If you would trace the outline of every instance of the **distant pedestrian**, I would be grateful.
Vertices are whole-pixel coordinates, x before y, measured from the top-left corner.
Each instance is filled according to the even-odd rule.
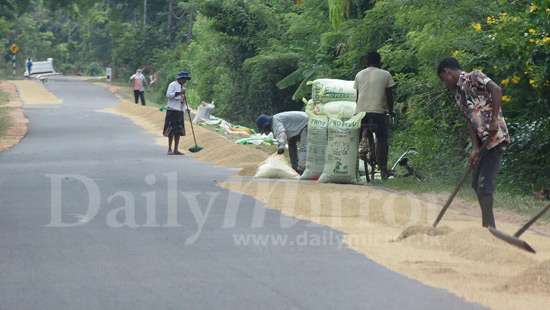
[[[133,87],[134,94],[135,104],[138,104],[138,99],[141,100],[141,104],[144,106],[146,105],[145,100],[144,92],[146,81],[146,79],[142,72],[142,69],[137,69],[136,73],[131,76],[129,80],[131,84]]]
[[[27,71],[29,76],[30,76],[32,72],[32,68],[33,64],[32,59],[29,57],[26,62]]]
[[[374,145],[377,163],[381,170],[381,176],[383,180],[389,176],[387,167],[389,148],[389,115],[393,114],[394,103],[393,90],[395,83],[391,75],[388,71],[381,69],[381,55],[377,52],[369,52],[366,57],[366,64],[367,68],[359,72],[355,78],[354,87],[357,92],[357,100],[356,113],[366,112],[361,124],[361,131],[362,139],[368,139],[369,143],[374,143],[373,132],[376,136],[376,144]]]
[[[278,154],[283,154],[287,143],[289,148],[289,155],[292,167],[296,171],[300,174],[302,174],[305,168],[305,163],[307,152],[307,132],[308,116],[305,112],[297,111],[290,111],[276,114],[272,116],[262,114],[257,118],[256,123],[259,131],[266,134],[272,132],[277,144]],[[300,146],[298,149],[298,142]]]
[[[179,145],[180,137],[185,135],[184,112],[188,110],[187,100],[185,94],[186,90],[184,86],[188,80],[191,80],[191,75],[186,71],[182,71],[176,75],[176,80],[170,83],[166,91],[167,103],[167,108],[163,132],[164,136],[168,137],[168,155],[183,155],[183,153],[179,151]],[[174,141],[174,146],[172,149],[172,141]]]
[[[501,106],[502,90],[496,83],[480,71],[466,72],[462,70],[458,60],[449,56],[440,62],[437,72],[440,79],[445,83],[447,88],[456,92],[455,97],[456,103],[463,113],[466,119],[472,143],[472,152],[470,158],[470,165],[474,167],[472,187],[476,192],[482,213],[482,226],[495,228],[495,221],[493,211],[493,196],[496,189],[496,177],[498,173],[502,156],[506,145],[510,142],[510,138],[505,120],[502,113]],[[481,146],[486,146],[482,151]]]

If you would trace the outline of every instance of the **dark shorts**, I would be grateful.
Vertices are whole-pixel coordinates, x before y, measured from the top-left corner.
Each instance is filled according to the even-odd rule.
[[[174,136],[185,136],[186,132],[185,133],[184,115],[184,111],[171,110],[167,110],[166,113],[164,127],[163,131],[163,135],[167,137]]]
[[[493,194],[496,189],[496,177],[499,171],[502,157],[504,152],[504,145],[503,144],[496,146],[489,150],[483,152],[479,161],[478,166],[474,169],[472,182],[472,186],[476,193],[481,194]]]
[[[387,141],[389,136],[389,120],[388,115],[380,113],[367,113],[361,122],[361,134],[367,129],[376,134],[378,139],[382,140]]]

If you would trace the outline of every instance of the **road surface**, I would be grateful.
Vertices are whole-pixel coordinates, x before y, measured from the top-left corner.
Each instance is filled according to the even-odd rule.
[[[293,222],[278,212],[266,209],[252,198],[231,194],[216,186],[215,182],[229,177],[232,171],[203,163],[188,157],[168,157],[164,147],[155,144],[153,137],[124,117],[96,111],[116,105],[116,98],[99,86],[69,78],[59,78],[48,81],[47,88],[63,100],[63,104],[24,108],[31,124],[29,134],[18,146],[0,154],[0,309],[278,309],[480,309],[443,290],[428,287],[384,268],[365,257],[332,241],[342,239],[339,233],[326,227],[300,221],[292,225],[281,225],[286,221]],[[286,239],[269,239],[267,243],[244,243],[255,236]],[[330,241],[322,244],[311,242],[313,235]]]

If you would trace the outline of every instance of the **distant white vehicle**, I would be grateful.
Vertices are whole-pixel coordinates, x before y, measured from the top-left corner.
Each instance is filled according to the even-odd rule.
[[[30,75],[27,68],[25,72],[25,77],[38,79],[43,82],[46,82],[48,76],[60,75],[60,73],[56,72],[54,68],[53,62],[53,58],[49,58],[45,61],[33,61]]]
[[[45,75],[58,74],[55,70],[53,64],[53,58],[49,58],[45,61],[33,61],[30,76],[33,77],[37,75]],[[29,76],[29,73],[27,69],[25,72],[25,76]]]

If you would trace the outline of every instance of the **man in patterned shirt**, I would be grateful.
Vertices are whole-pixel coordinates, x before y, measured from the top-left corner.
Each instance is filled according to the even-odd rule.
[[[477,195],[482,213],[482,226],[487,227],[495,227],[495,221],[493,213],[493,197],[495,190],[496,177],[500,167],[500,163],[505,147],[510,141],[507,126],[502,114],[501,107],[502,90],[497,84],[480,71],[464,72],[455,58],[450,57],[442,60],[438,67],[438,76],[450,90],[456,90],[455,100],[467,120],[469,130],[472,142],[472,152],[470,158],[470,165],[474,167],[473,180],[472,185]]]

